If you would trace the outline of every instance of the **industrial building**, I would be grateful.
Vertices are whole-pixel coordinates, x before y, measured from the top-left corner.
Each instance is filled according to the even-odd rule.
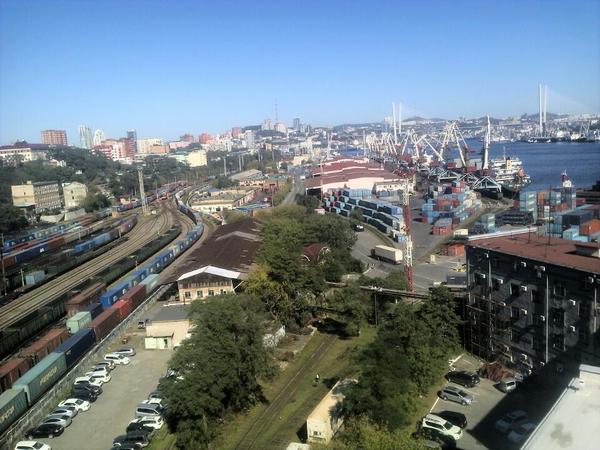
[[[25,184],[21,185],[12,185],[11,188],[13,204],[18,207],[23,207],[35,205],[35,213],[41,213],[50,210],[61,208],[61,198],[58,183],[54,182],[33,182],[29,181]]]
[[[600,356],[600,340],[597,335],[599,306],[598,299],[600,284],[600,248],[598,243],[587,243],[543,236],[528,231],[511,235],[507,232],[471,237],[465,246],[469,292],[468,296],[466,349],[474,354],[488,360],[500,360],[503,364],[526,373],[552,362],[575,367],[580,363],[598,364]]]
[[[145,324],[146,329],[145,346],[146,349],[168,349],[179,346],[183,340],[189,337],[190,330],[189,311],[189,306],[179,305],[171,305],[161,308],[159,312]]]
[[[207,191],[207,196],[198,198],[198,196],[190,200],[190,204],[191,208],[197,211],[210,214],[210,213],[233,209],[244,205],[250,202],[257,196],[257,189],[247,188],[249,189],[235,189],[219,190],[215,192],[211,192]]]

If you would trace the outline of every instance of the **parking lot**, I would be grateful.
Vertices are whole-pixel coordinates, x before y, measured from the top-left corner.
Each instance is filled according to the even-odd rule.
[[[72,424],[66,428],[62,435],[53,439],[39,439],[51,446],[53,450],[106,450],[111,448],[113,439],[119,435],[124,434],[126,426],[134,417],[134,408],[141,401],[147,398],[148,394],[156,388],[159,379],[165,372],[170,358],[172,354],[172,350],[144,350],[143,345],[143,333],[136,333],[127,345],[135,347],[137,355],[132,357],[129,366],[117,365],[111,373],[112,380],[102,386],[103,392],[88,411],[79,413],[74,419]],[[115,344],[114,349],[118,348],[120,344]]]

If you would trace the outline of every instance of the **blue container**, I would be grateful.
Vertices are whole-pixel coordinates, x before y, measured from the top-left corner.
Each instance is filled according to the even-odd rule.
[[[82,308],[82,311],[86,311],[90,313],[91,315],[92,320],[96,317],[101,313],[103,312],[103,308],[101,304],[102,303],[96,302],[89,304]]]
[[[95,337],[94,330],[90,328],[84,328],[76,333],[65,341],[54,350],[54,353],[63,354],[64,356],[67,368],[72,367],[95,343]]]

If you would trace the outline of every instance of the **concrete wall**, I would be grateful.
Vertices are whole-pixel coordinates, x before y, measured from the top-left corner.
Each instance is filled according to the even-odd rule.
[[[116,340],[120,340],[124,336],[129,325],[137,322],[154,304],[158,300],[167,293],[168,286],[163,286],[149,297],[121,323],[103,340],[88,353],[33,406],[0,438],[0,450],[11,450],[17,442],[22,439],[24,432],[40,423],[43,418],[56,407],[59,402],[67,398],[71,390],[75,378],[84,375],[95,360],[102,360],[108,349]]]

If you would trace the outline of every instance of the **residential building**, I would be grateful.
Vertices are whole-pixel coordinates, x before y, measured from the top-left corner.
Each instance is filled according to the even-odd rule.
[[[301,122],[300,118],[294,118],[293,121],[293,127],[297,132],[300,131],[301,123]]]
[[[469,292],[467,308],[468,331],[466,349],[487,360],[499,360],[506,365],[527,373],[558,359],[572,367],[580,363],[597,364],[600,358],[599,324],[596,318],[600,312],[597,302],[600,286],[600,244],[545,237],[526,231],[518,234],[499,233],[471,237],[465,246]]]
[[[0,158],[4,166],[15,166],[21,163],[37,160],[46,160],[46,152],[42,150],[36,150],[29,147],[18,147],[4,146],[0,148]]]
[[[69,183],[62,183],[64,203],[65,208],[72,208],[81,206],[87,194],[87,185],[77,182],[73,182]]]
[[[189,337],[191,327],[189,317],[189,306],[183,305],[171,305],[161,308],[151,320],[145,324],[146,337],[145,338],[145,349],[170,349],[179,346],[183,340]]]
[[[62,146],[68,146],[66,131],[64,130],[42,130],[41,135],[42,143],[44,144]]]
[[[202,133],[199,137],[199,143],[202,144],[207,144],[211,142],[212,140],[212,136],[206,133]]]
[[[138,139],[137,142],[137,153],[140,154],[146,154],[151,153],[150,151],[150,147],[155,146],[160,146],[163,144],[162,139],[158,138],[149,138],[145,139]]]
[[[169,145],[167,144],[162,144],[158,145],[152,145],[147,148],[146,154],[168,154],[170,150]]]
[[[241,272],[239,272],[220,268],[209,265],[184,274],[177,279],[179,295],[179,301],[185,304],[193,300],[205,299],[216,295],[220,295],[228,293],[233,293],[240,283]]]
[[[190,142],[181,140],[179,141],[168,142],[169,150],[170,151],[172,151],[188,147],[190,144]]]
[[[207,158],[206,151],[202,150],[196,150],[188,153],[187,158],[187,162],[190,167],[199,167],[207,165]]]
[[[180,141],[188,142],[189,143],[193,143],[195,140],[193,135],[189,134],[184,134],[184,135],[180,137]]]
[[[274,130],[281,133],[286,134],[287,132],[287,128],[284,123],[278,122],[274,124]]]
[[[94,133],[93,142],[93,146],[97,146],[102,144],[105,139],[105,135],[103,131],[99,129],[97,129]]]
[[[600,389],[600,367],[591,366],[582,364],[579,368],[579,375],[572,379],[547,414],[522,446],[521,450],[543,450],[560,448],[565,449],[592,449],[597,447],[598,439],[596,427],[600,420],[600,408],[598,408],[598,393]]]
[[[308,444],[313,443],[328,444],[339,429],[343,425],[342,405],[345,398],[344,391],[348,386],[356,383],[356,380],[350,379],[345,379],[337,382],[306,419],[307,439]]]
[[[132,156],[132,158],[134,154],[138,152],[137,145],[137,133],[135,129],[132,129],[127,131],[127,138],[130,142],[131,150],[132,154],[127,156]]]
[[[81,148],[90,149],[93,147],[93,136],[91,128],[85,125],[79,125],[79,134],[80,146]]]
[[[232,138],[236,139],[239,138],[242,133],[242,129],[239,127],[233,127],[231,130],[231,134]]]
[[[25,184],[21,185],[12,185],[11,188],[13,204],[18,207],[26,207],[31,205],[35,205],[35,213],[41,213],[50,210],[61,208],[61,199],[59,191],[59,187],[57,182],[33,182],[29,181]]]

